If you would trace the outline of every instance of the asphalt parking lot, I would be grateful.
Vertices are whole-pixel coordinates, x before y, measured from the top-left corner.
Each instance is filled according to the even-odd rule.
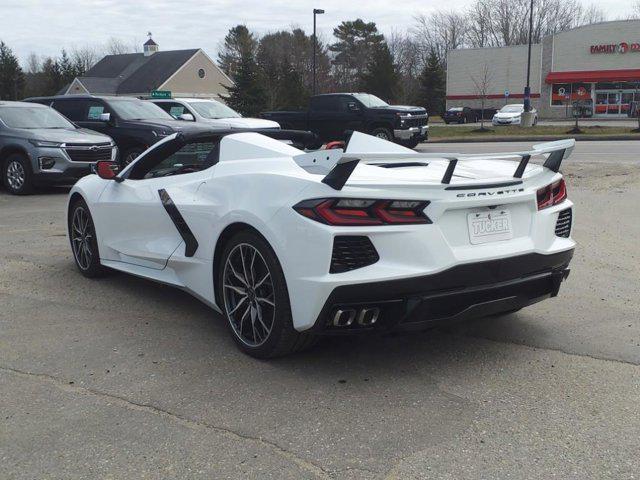
[[[326,339],[306,353],[269,362],[257,361],[238,352],[220,317],[184,292],[119,273],[94,282],[77,274],[65,234],[65,189],[48,190],[32,197],[15,197],[0,193],[0,478],[20,479],[131,478],[142,479],[311,478],[364,479],[634,479],[640,468],[640,142],[579,142],[573,159],[565,163],[570,198],[576,203],[575,239],[578,243],[571,274],[558,297],[509,315],[418,334]],[[474,151],[518,150],[530,144],[421,145],[421,150]]]

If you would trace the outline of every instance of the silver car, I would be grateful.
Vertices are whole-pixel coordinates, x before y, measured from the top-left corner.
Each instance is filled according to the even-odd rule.
[[[73,184],[78,178],[91,173],[91,166],[100,160],[116,160],[116,148],[111,138],[102,134],[79,128],[53,109],[49,107],[32,103],[0,101],[0,179],[11,194],[29,194],[37,185]]]
[[[158,99],[150,100],[176,119],[190,121],[225,129],[279,129],[280,125],[274,121],[258,118],[251,118],[243,117],[237,112],[221,102],[215,100],[200,98],[175,98],[163,100]]]

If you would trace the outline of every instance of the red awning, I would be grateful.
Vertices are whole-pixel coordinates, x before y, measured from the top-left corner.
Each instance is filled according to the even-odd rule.
[[[587,83],[594,82],[638,81],[640,81],[640,69],[627,69],[625,70],[611,70],[589,71],[577,71],[555,72],[550,72],[546,78],[546,83],[562,83],[583,82]]]

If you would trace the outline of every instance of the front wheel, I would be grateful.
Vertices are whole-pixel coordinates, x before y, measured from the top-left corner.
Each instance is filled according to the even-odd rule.
[[[96,234],[91,214],[87,205],[83,200],[78,200],[70,207],[68,222],[68,231],[75,262],[77,267],[82,275],[89,278],[94,278],[102,276],[106,273],[106,269],[100,263],[99,253]]]
[[[125,167],[135,160],[144,150],[139,147],[134,147],[129,149],[124,152],[121,158],[121,168]]]
[[[374,129],[371,133],[372,135],[378,138],[389,141],[393,141],[393,134],[391,130],[387,128],[382,127]]]
[[[4,184],[9,193],[16,195],[25,195],[33,192],[32,173],[29,161],[23,154],[11,154],[6,160],[3,165],[2,176],[4,180]]]
[[[287,355],[311,346],[317,337],[294,330],[286,281],[278,259],[268,243],[256,233],[251,231],[244,231],[237,234],[225,245],[218,274],[218,291],[222,309],[235,342],[242,351],[254,357],[264,359]]]

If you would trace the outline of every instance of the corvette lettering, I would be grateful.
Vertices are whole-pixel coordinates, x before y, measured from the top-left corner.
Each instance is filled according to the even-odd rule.
[[[518,188],[516,189],[508,189],[496,191],[478,192],[474,192],[457,194],[457,197],[470,197],[493,196],[518,193],[520,192],[524,192],[524,188]]]

